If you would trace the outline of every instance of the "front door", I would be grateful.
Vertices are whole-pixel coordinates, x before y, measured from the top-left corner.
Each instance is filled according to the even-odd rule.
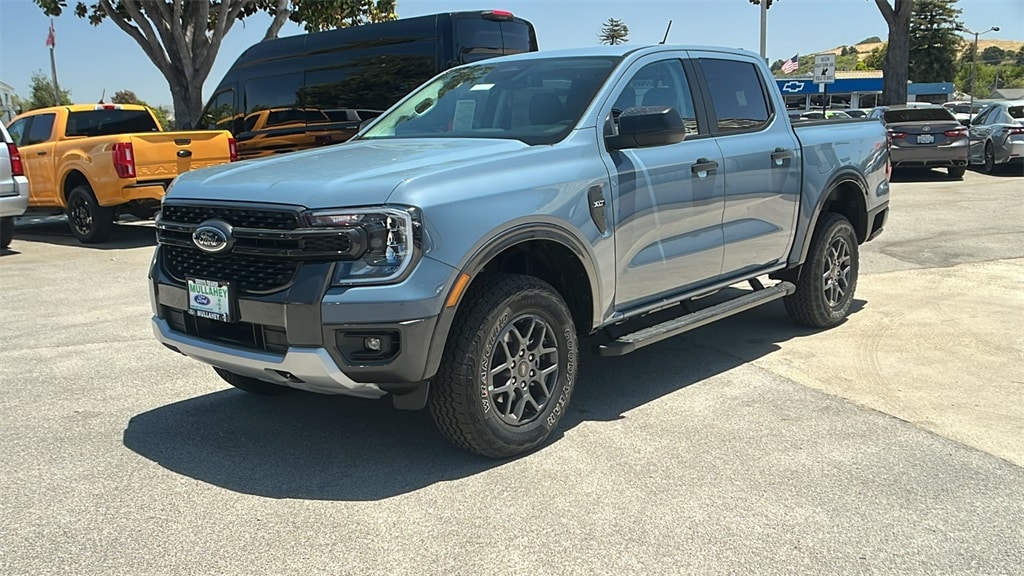
[[[679,112],[688,130],[684,141],[670,145],[605,152],[604,159],[611,175],[617,274],[615,308],[623,310],[716,278],[720,275],[723,252],[722,216],[724,192],[724,163],[721,152],[700,115],[691,89],[693,85],[684,68],[685,53],[659,54],[637,62],[631,73],[625,74],[600,116],[608,119],[607,131],[615,131],[615,119],[623,109],[639,106],[671,106]]]
[[[53,129],[56,115],[52,113],[44,113],[27,117],[12,123],[9,130],[22,158],[26,176],[29,182],[30,197],[29,205],[49,207],[63,204],[58,199],[55,170]]]

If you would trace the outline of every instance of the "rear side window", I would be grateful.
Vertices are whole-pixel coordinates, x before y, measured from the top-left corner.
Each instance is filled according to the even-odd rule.
[[[710,94],[719,133],[756,130],[765,127],[770,117],[770,109],[757,68],[751,63],[730,60],[708,59],[701,59],[700,63]]]
[[[65,134],[69,136],[101,136],[132,133],[159,131],[159,127],[148,111],[144,110],[90,110],[92,111],[74,112],[70,113]],[[33,122],[32,130],[34,131],[36,122]]]
[[[30,145],[45,142],[50,139],[56,114],[40,114],[32,117],[32,121],[29,127],[29,130],[25,144]]]
[[[1009,115],[1013,118],[1019,120],[1024,118],[1024,106],[1012,106],[1007,109]]]
[[[912,122],[923,121],[955,121],[955,118],[948,109],[941,107],[933,108],[919,108],[891,109],[886,111],[884,115],[884,119],[886,123]]]

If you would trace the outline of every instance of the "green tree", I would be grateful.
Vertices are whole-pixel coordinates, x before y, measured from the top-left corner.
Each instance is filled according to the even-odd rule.
[[[167,112],[163,107],[157,107],[151,106],[144,101],[138,98],[134,92],[129,90],[118,90],[111,98],[111,103],[120,104],[134,104],[143,105],[149,107],[153,112],[162,129],[166,131],[171,128]]]
[[[887,44],[883,43],[882,45],[873,49],[863,61],[864,64],[870,69],[878,70],[883,69],[887,51]]]
[[[73,14],[97,26],[107,19],[134,39],[167,80],[172,96],[176,125],[197,125],[203,104],[202,87],[210,72],[224,37],[235,23],[263,11],[274,18],[265,33],[265,39],[275,38],[287,20],[303,24],[307,30],[320,30],[395,19],[395,0],[79,0],[74,5]],[[33,0],[48,16],[60,16],[68,6],[68,0]]]
[[[23,112],[46,107],[53,106],[57,104],[54,94],[54,87],[51,78],[41,71],[37,71],[31,74],[30,85],[30,97],[26,100],[19,99],[18,104]],[[61,102],[65,103],[69,103],[73,102],[70,90],[61,89]]]
[[[910,28],[910,23],[913,10],[914,0],[892,0],[892,5],[886,0],[874,0],[888,27],[888,41],[883,66],[883,91],[880,104],[895,104],[907,102],[907,83],[909,78]]]
[[[609,18],[602,26],[600,33],[598,34],[598,38],[601,44],[610,45],[616,45],[628,42],[628,38],[629,30],[627,25],[621,20],[614,18]]]
[[[962,42],[961,38],[957,33],[959,25],[958,18],[962,11],[955,7],[957,0],[916,0],[910,27],[910,36],[909,79],[914,82],[945,82],[952,81],[956,74],[955,56]]]
[[[979,56],[979,61],[985,62],[991,64],[1000,64],[1006,57],[1006,52],[1001,48],[997,46],[989,46],[982,51]]]
[[[872,36],[861,41],[856,44],[860,45],[867,44],[881,43],[882,39],[876,36]]]

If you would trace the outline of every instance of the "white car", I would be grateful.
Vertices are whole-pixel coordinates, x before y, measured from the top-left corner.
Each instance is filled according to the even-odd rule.
[[[29,195],[28,181],[25,175],[23,163],[17,148],[3,124],[0,124],[0,136],[2,136],[2,145],[0,145],[0,249],[6,249],[10,244],[13,238],[14,224],[14,217],[22,215],[27,210]]]
[[[954,101],[941,104],[952,112],[953,112],[955,119],[965,125],[965,121],[970,121],[989,103],[977,101],[972,106],[970,101]]]

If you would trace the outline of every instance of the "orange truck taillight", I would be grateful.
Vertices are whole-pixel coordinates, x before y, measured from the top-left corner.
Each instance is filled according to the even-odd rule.
[[[115,143],[113,147],[113,160],[114,166],[119,178],[134,178],[136,175],[135,162],[132,144],[129,141],[124,143]]]
[[[228,138],[229,153],[229,157],[231,162],[238,161],[238,155],[237,144],[235,138]]]
[[[20,154],[16,145],[12,143],[8,143],[7,146],[9,153],[11,166],[12,176],[24,176],[24,168]]]

